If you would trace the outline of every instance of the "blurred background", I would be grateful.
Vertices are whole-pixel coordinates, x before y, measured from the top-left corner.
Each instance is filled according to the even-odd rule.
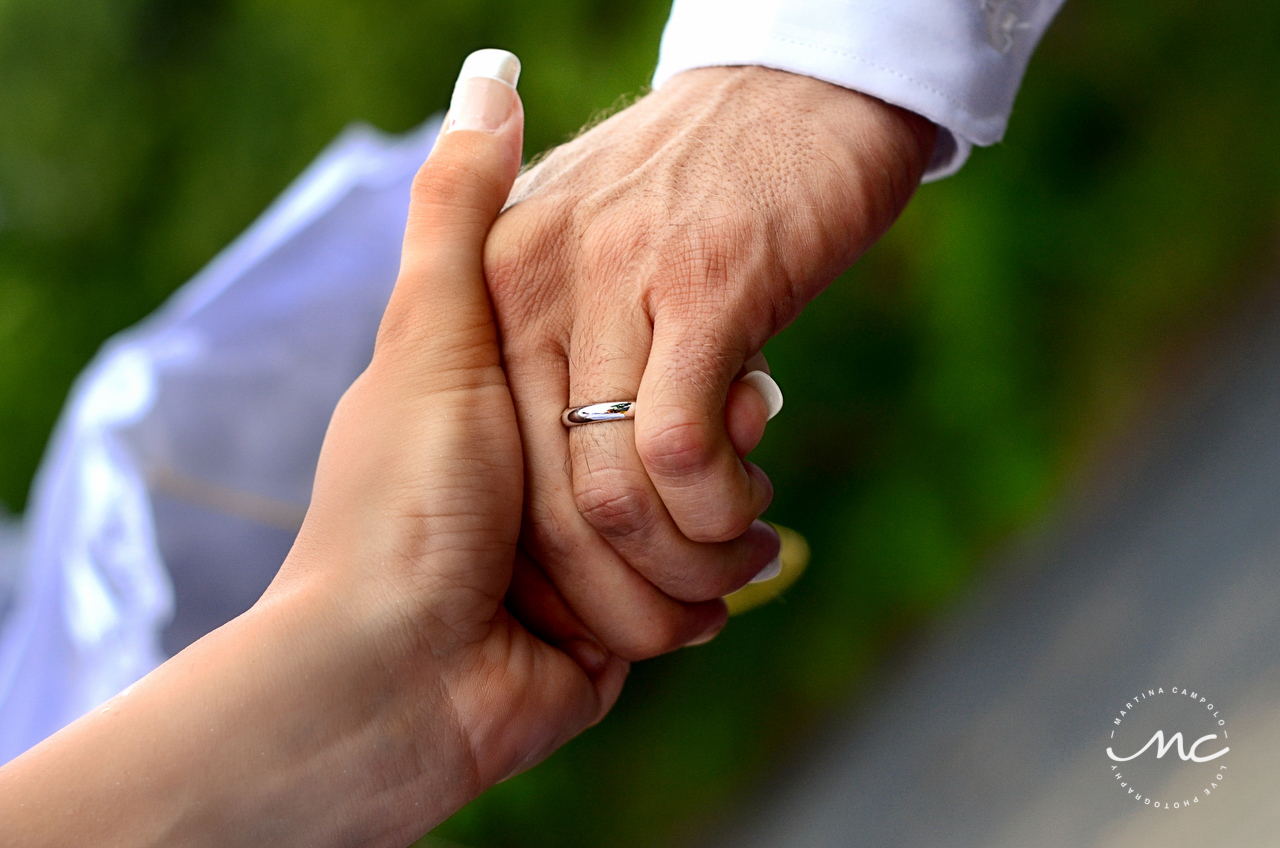
[[[810,570],[782,599],[736,619],[713,644],[636,666],[614,714],[539,767],[492,790],[439,829],[440,836],[471,846],[664,846],[714,826],[838,708],[868,698],[890,652],[956,597],[985,555],[1042,514],[1107,437],[1139,413],[1177,366],[1275,267],[1280,204],[1280,5],[1254,0],[1215,3],[1070,0],[1031,64],[1005,143],[976,153],[960,175],[923,189],[890,234],[766,349],[788,403],[752,458],[771,474],[777,493],[768,517],[803,531],[814,550]],[[63,0],[0,0],[0,503],[21,513],[34,470],[71,381],[103,340],[149,313],[244,228],[345,125],[359,119],[391,132],[405,131],[445,106],[460,60],[479,46],[504,46],[522,57],[528,157],[556,143],[648,82],[668,8],[664,0],[364,0]]]

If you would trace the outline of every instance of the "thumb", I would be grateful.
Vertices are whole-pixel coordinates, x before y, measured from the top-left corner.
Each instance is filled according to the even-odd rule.
[[[483,246],[489,230],[504,205],[520,167],[524,114],[515,86],[521,69],[518,58],[505,50],[487,49],[474,52],[463,63],[443,127],[432,151],[413,181],[399,276],[379,332],[378,348],[398,347],[419,363],[431,363],[439,374],[466,372],[468,368],[490,366],[498,362],[491,309],[483,274]]]

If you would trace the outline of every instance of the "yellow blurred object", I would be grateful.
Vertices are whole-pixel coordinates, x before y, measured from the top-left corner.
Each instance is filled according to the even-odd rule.
[[[749,584],[725,597],[730,615],[740,614],[772,600],[793,584],[804,571],[810,560],[810,548],[805,538],[796,531],[770,522],[779,534],[781,542],[780,556],[782,563],[782,570],[776,577],[759,583]]]

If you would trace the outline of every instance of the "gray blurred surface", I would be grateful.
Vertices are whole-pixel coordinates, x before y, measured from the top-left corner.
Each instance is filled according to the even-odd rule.
[[[992,566],[967,599],[925,638],[896,658],[872,699],[839,720],[811,748],[765,786],[732,828],[703,844],[739,848],[801,846],[1239,846],[1280,844],[1280,382],[1280,310],[1270,296],[1208,354],[1210,361],[1102,461],[1090,480],[1048,523]],[[1210,693],[1231,723],[1231,778],[1210,798],[1188,810],[1158,811],[1133,803],[1112,782],[1105,751],[1113,715],[1137,690],[1176,683]]]
[[[20,521],[4,512],[0,505],[0,622],[4,621],[12,603],[13,596],[20,573],[21,558],[24,548],[24,537]]]

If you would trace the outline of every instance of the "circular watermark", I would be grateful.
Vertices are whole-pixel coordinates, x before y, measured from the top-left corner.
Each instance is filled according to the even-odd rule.
[[[1162,810],[1184,810],[1201,804],[1216,792],[1228,775],[1228,756],[1231,750],[1226,720],[1218,707],[1208,695],[1187,686],[1145,688],[1129,698],[1113,717],[1105,747],[1105,760],[1114,783],[1127,798],[1145,807]]]

